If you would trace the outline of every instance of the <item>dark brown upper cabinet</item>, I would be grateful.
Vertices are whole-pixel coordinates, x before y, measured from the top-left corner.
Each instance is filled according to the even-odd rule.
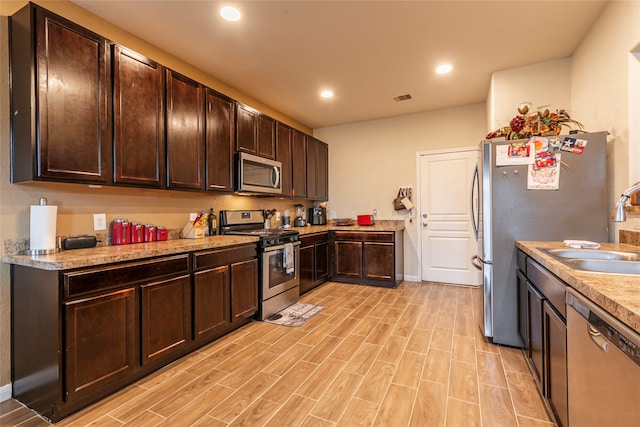
[[[167,186],[171,189],[204,190],[205,186],[204,95],[204,88],[201,84],[167,68],[166,75],[166,88],[167,166]]]
[[[236,151],[241,151],[271,159],[275,159],[276,154],[275,143],[275,120],[244,104],[237,103],[236,110]]]
[[[235,102],[231,99],[212,90],[207,88],[206,93],[206,144],[207,190],[233,192],[233,151],[235,122],[234,117]]]
[[[43,180],[104,184],[109,181],[110,137],[108,110],[108,92],[110,85],[110,49],[106,39],[67,20],[30,3],[14,14],[10,19],[12,156],[11,182]]]
[[[162,66],[136,53],[114,44],[112,53],[113,65],[114,132],[113,136],[114,148],[114,183],[144,187],[163,188],[165,184],[165,150],[163,97],[164,93],[164,79]]]
[[[295,129],[294,128],[292,136],[292,196],[298,198],[307,198],[307,142],[307,135]]]
[[[281,162],[282,166],[281,173],[282,196],[292,196],[293,185],[292,184],[293,175],[292,166],[292,141],[293,129],[290,127],[279,122],[276,122],[276,160]]]
[[[326,201],[328,198],[328,146],[323,142],[313,137],[307,136],[307,149],[306,153],[307,163],[307,198],[314,200],[322,200]]]

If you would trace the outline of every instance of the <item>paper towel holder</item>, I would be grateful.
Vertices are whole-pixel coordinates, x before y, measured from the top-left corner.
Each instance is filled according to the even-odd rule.
[[[31,256],[40,255],[44,255],[53,254],[62,251],[62,240],[60,237],[56,237],[56,244],[54,248],[50,249],[30,249],[26,250],[26,254]],[[39,200],[39,206],[47,206],[47,198],[41,197]]]

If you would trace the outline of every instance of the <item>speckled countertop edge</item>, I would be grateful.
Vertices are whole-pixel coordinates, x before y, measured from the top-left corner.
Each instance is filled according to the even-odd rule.
[[[162,256],[238,245],[257,242],[259,238],[252,236],[231,236],[223,235],[192,239],[180,239],[134,244],[99,247],[86,249],[68,250],[48,255],[31,256],[27,255],[7,255],[2,258],[2,262],[47,270],[63,270],[129,261]]]
[[[164,241],[124,245],[118,245],[63,251],[49,255],[32,256],[26,255],[6,255],[1,259],[5,263],[19,265],[47,270],[64,270],[108,264],[176,254],[232,246],[256,242],[260,239],[254,236],[219,235],[197,239],[176,239]],[[335,226],[331,222],[327,225],[317,226],[295,227],[291,228],[303,235],[336,230],[361,231],[400,231],[404,229],[404,220],[381,220],[370,226]]]
[[[516,241],[516,246],[569,285],[571,287],[595,303],[639,333],[640,333],[640,276],[583,272],[571,268],[538,249],[566,248],[566,246],[561,242]],[[618,250],[640,252],[640,247],[626,244],[602,243],[600,249],[611,250]]]

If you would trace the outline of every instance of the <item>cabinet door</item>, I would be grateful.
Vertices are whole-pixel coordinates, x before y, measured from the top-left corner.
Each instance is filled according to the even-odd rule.
[[[236,107],[236,151],[241,151],[253,154],[256,154],[257,150],[256,139],[256,123],[258,112],[252,108],[237,102]]]
[[[316,200],[327,200],[328,190],[328,146],[315,138],[308,136],[307,141],[307,197]]]
[[[292,143],[292,171],[293,175],[292,184],[292,196],[298,198],[305,198],[307,195],[307,171],[306,140],[307,136],[301,132],[293,128]]]
[[[300,254],[299,252],[300,260],[299,268],[300,267],[299,275],[300,281],[300,293],[306,292],[313,288],[315,279],[314,271],[315,263],[315,248],[313,244],[304,246],[301,242]]]
[[[518,269],[517,274],[518,302],[518,328],[520,335],[525,347],[525,353],[529,355],[530,346],[528,332],[528,319],[529,315],[528,306],[528,298],[527,281],[525,275]]]
[[[106,183],[108,179],[108,161],[111,147],[109,135],[108,118],[109,60],[109,51],[106,39],[38,8],[37,13],[37,71],[36,84],[38,93],[37,102],[39,138],[37,138],[37,177],[57,180],[96,183]]]
[[[205,184],[204,113],[203,87],[198,83],[171,70],[167,70],[166,90],[167,102],[167,131],[168,187],[174,189],[183,189],[204,190]]]
[[[141,331],[142,365],[151,362],[186,346],[190,336],[191,310],[190,276],[187,275],[147,284],[141,286]]]
[[[545,359],[545,397],[549,403],[555,415],[559,425],[566,427],[568,426],[568,395],[567,391],[568,387],[567,366],[567,328],[564,321],[545,299],[544,304],[544,337]]]
[[[328,242],[323,242],[315,245],[315,280],[318,281],[323,280],[327,278],[329,274],[329,246]]]
[[[362,242],[342,241],[335,241],[334,245],[335,263],[335,274],[339,276],[347,276],[357,278],[362,278]]]
[[[63,304],[65,324],[65,370],[65,401],[71,401],[103,386],[108,383],[125,377],[133,371],[136,365],[136,294],[134,287]]]
[[[241,317],[248,317],[252,315],[257,311],[258,301],[258,262],[256,258],[245,261],[231,264],[231,296],[232,320]]]
[[[364,278],[376,280],[394,280],[395,276],[394,249],[394,243],[380,243],[364,242],[363,247],[363,262]]]
[[[535,375],[534,376],[544,393],[543,370],[543,332],[542,307],[544,296],[534,287],[530,283],[527,286],[527,294],[529,318],[528,323],[529,349],[528,353],[529,363]]]
[[[221,266],[216,268],[195,273],[194,278],[193,306],[194,316],[194,340],[205,339],[214,334],[222,327],[224,327],[230,323],[230,271],[228,266]]]
[[[263,114],[259,114],[257,117],[257,128],[256,132],[257,138],[257,155],[263,157],[271,159],[275,159],[276,150],[275,143],[275,120]]]
[[[281,175],[282,191],[282,196],[292,196],[292,181],[293,177],[292,166],[292,140],[292,128],[289,127],[277,121],[276,126],[276,160],[280,161],[282,165]]]
[[[207,89],[206,102],[206,141],[207,189],[212,190],[233,192],[233,160],[234,118],[234,101],[210,89]]]
[[[155,62],[119,46],[113,46],[114,100],[114,183],[135,185],[139,187],[149,187],[160,188],[164,187],[165,166],[163,104],[164,87],[163,80],[163,68]]]

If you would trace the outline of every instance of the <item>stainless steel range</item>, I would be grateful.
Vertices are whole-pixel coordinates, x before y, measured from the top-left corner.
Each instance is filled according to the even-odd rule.
[[[299,233],[293,230],[271,229],[264,229],[264,210],[222,210],[220,214],[220,233],[230,235],[250,235],[259,237],[258,247],[259,255],[259,319],[264,320],[299,300],[299,254],[300,248]]]

